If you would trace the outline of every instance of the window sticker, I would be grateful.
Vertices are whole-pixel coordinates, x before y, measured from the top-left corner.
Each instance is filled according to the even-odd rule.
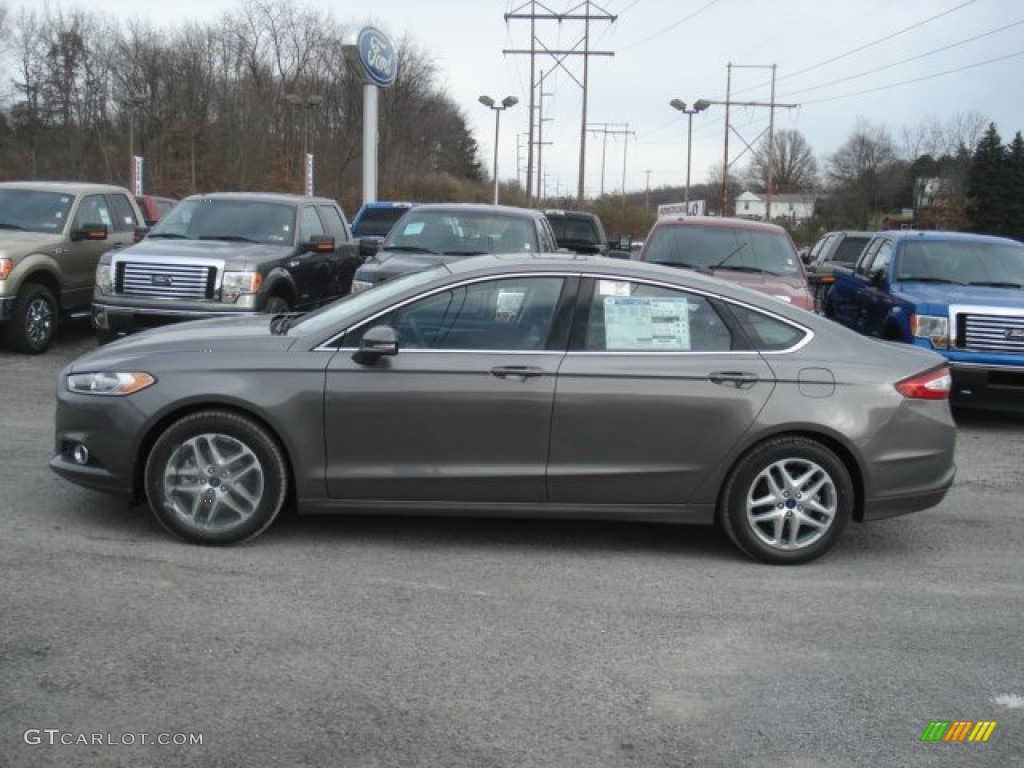
[[[522,291],[517,291],[501,289],[498,293],[495,314],[495,319],[501,321],[510,321],[515,319],[518,315],[526,294]]]
[[[598,285],[598,293],[602,296],[629,296],[631,293],[631,283],[624,281],[599,280]]]
[[[689,304],[686,298],[667,298],[606,296],[604,300],[605,320],[605,346],[608,351],[624,350],[639,351],[655,350],[682,351],[690,350]]]
[[[109,229],[112,225],[112,219],[108,210],[105,207],[98,210],[98,214],[101,220],[101,223],[105,225]]]
[[[417,222],[410,222],[406,224],[403,230],[403,235],[410,236],[420,235],[423,231],[424,227],[424,222],[421,221]]]

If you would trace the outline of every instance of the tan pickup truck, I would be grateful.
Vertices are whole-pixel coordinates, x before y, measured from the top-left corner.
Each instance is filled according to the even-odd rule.
[[[97,263],[104,252],[133,244],[136,228],[144,225],[141,214],[129,190],[119,186],[74,182],[0,182],[0,330],[8,346],[18,351],[34,354],[46,351],[52,343],[60,317],[89,317]]]

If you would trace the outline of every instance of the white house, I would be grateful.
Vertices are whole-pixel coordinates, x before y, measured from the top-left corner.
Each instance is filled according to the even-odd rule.
[[[771,219],[785,218],[795,222],[805,221],[813,217],[815,208],[816,198],[812,193],[798,193],[796,194],[774,194],[771,199]],[[737,196],[735,203],[736,217],[765,221],[767,212],[767,197],[763,195],[758,195],[748,190]]]

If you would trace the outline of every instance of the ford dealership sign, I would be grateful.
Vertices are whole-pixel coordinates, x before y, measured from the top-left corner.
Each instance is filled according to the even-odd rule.
[[[390,87],[396,79],[398,67],[397,52],[389,38],[379,30],[373,27],[365,27],[359,33],[354,47],[358,62],[366,79],[370,82],[380,87]]]

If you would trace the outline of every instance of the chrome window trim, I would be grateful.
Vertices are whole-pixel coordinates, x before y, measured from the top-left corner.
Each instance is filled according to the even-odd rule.
[[[766,355],[775,356],[794,353],[809,344],[816,335],[814,330],[764,308],[696,287],[682,286],[652,278],[641,278],[597,272],[568,272],[553,270],[545,271],[513,273],[472,277],[459,282],[434,289],[394,304],[362,321],[346,328],[311,350],[315,352],[337,352],[357,349],[351,347],[331,346],[332,342],[344,337],[348,333],[410,303],[444,291],[491,280],[517,279],[532,277],[586,278],[640,283],[670,290],[687,292],[759,313],[803,332],[804,336],[796,345],[780,350],[663,351],[590,351],[578,350],[560,351],[536,350],[459,350],[405,349],[402,354],[417,352],[428,352],[492,354],[623,355],[733,355],[737,356]]]

